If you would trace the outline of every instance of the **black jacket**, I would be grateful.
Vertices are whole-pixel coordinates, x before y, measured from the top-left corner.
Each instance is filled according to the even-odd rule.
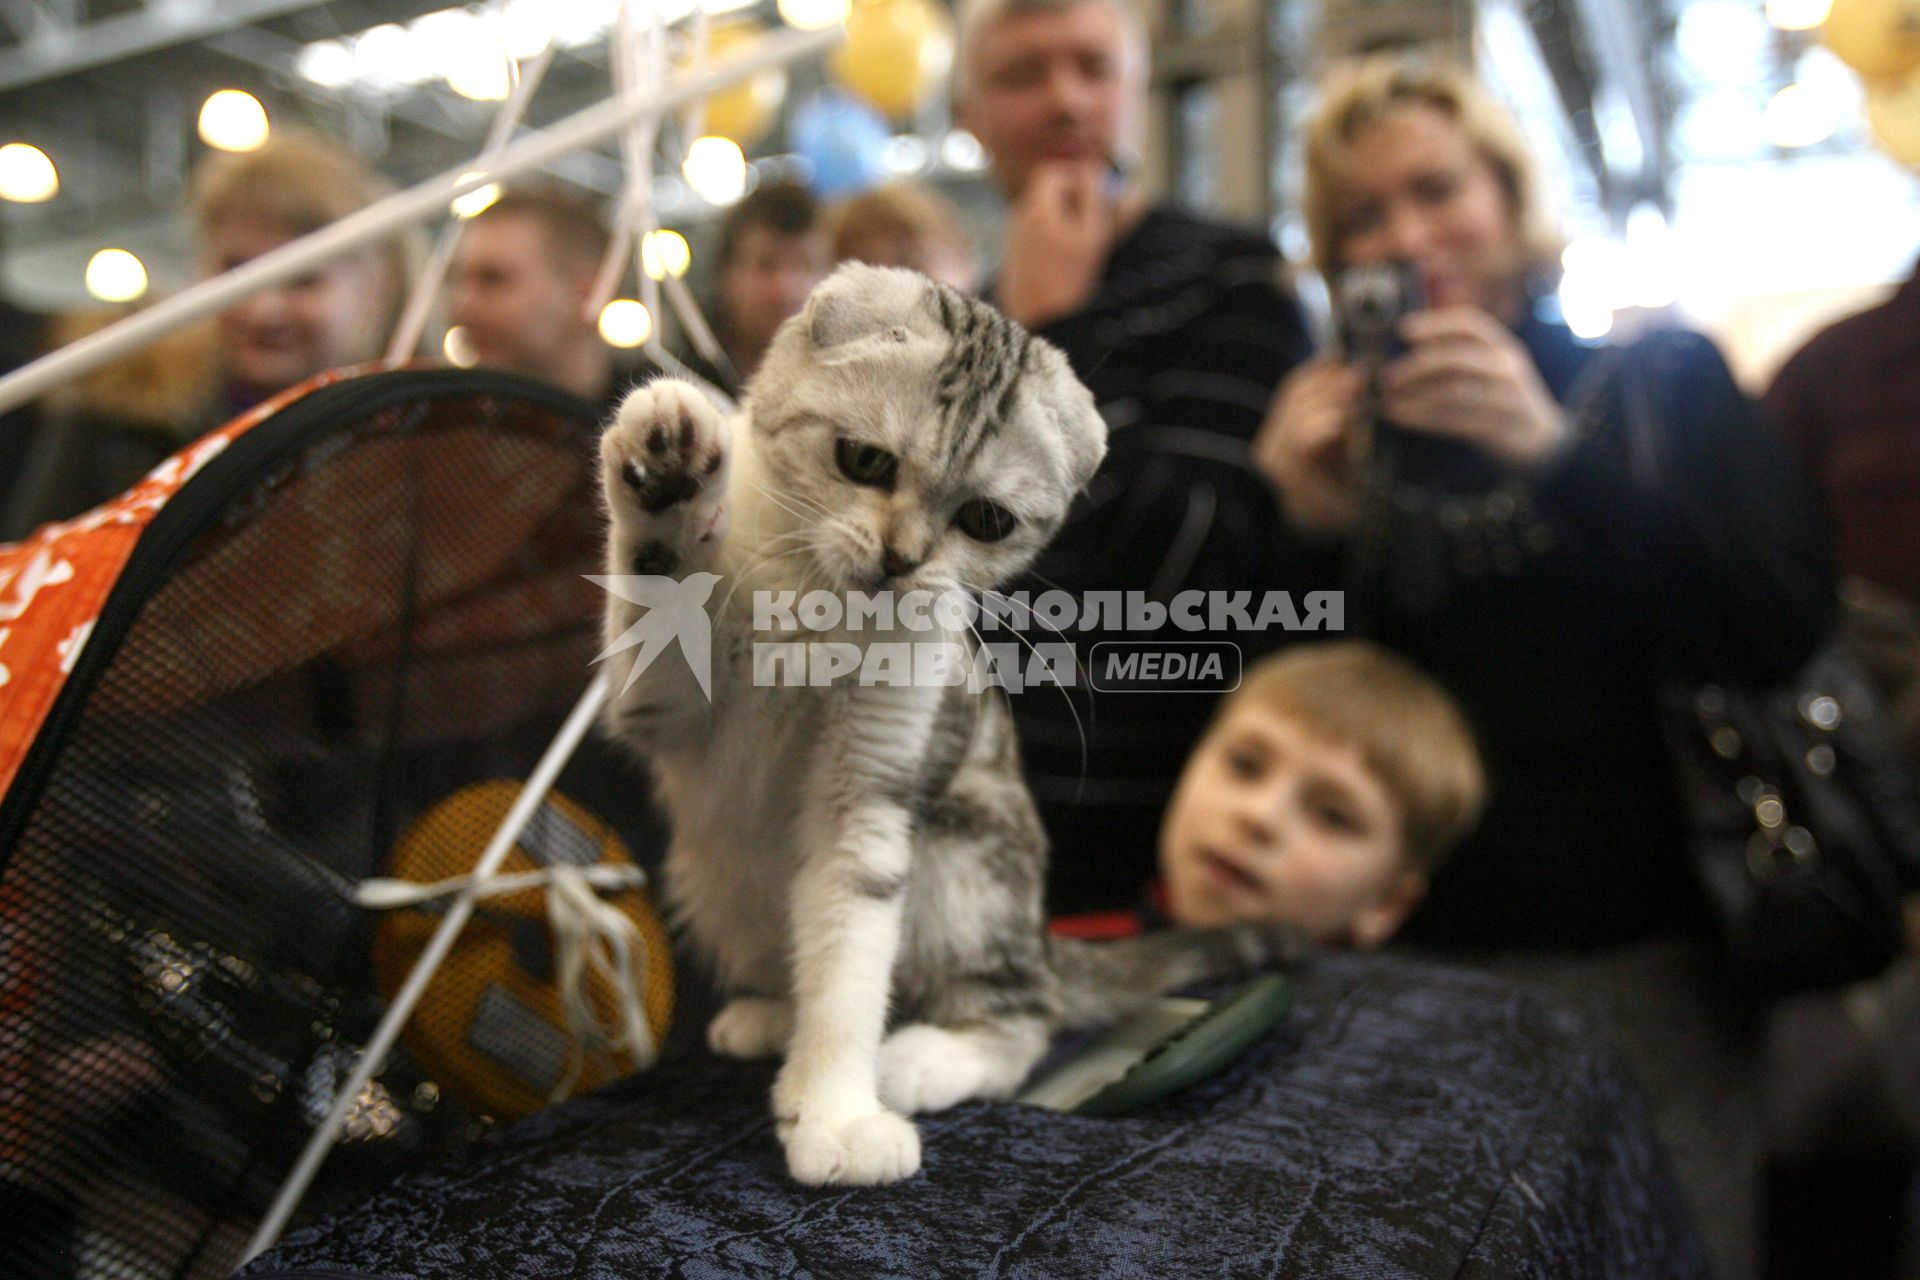
[[[1274,244],[1259,233],[1162,206],[1151,209],[1112,250],[1093,298],[1081,310],[1035,330],[1064,350],[1110,426],[1108,457],[1021,589],[1140,593],[1163,604],[1183,590],[1245,591],[1272,581],[1281,520],[1270,491],[1253,467],[1249,447],[1281,378],[1310,353],[1306,324]],[[1202,691],[1094,692],[1086,687],[1102,642],[1228,640],[1254,656],[1278,637],[1100,629],[1072,633],[1082,664],[1080,690],[1028,689],[1012,699],[1029,781],[1054,848],[1048,907],[1059,913],[1131,905],[1154,872],[1153,835],[1184,760],[1216,703],[1216,693]],[[1029,639],[1053,639],[1040,628]]]
[[[1656,686],[1663,678],[1765,685],[1789,676],[1831,630],[1836,610],[1829,552],[1803,483],[1766,420],[1735,384],[1716,348],[1699,335],[1669,333],[1632,351],[1600,381],[1581,437],[1527,488],[1530,508],[1503,555],[1444,527],[1431,507],[1396,512],[1379,569],[1349,600],[1349,617],[1373,615],[1372,636],[1427,669],[1459,700],[1473,725],[1489,772],[1492,797],[1481,825],[1438,872],[1429,898],[1405,931],[1414,941],[1482,947],[1580,947],[1705,926],[1705,908],[1689,868],[1678,798],[1656,715]],[[1578,343],[1564,327],[1530,317],[1517,331],[1548,386],[1564,402],[1600,351]],[[1423,439],[1401,455],[1408,482],[1440,491],[1472,486],[1475,460]],[[1350,566],[1346,547],[1296,547],[1293,574],[1319,581]],[[1634,412],[1651,427],[1653,460],[1628,441]]]

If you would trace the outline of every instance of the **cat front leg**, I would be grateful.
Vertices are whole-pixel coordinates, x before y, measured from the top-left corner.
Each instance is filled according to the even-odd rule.
[[[687,713],[705,717],[711,703],[711,681],[695,674],[694,663],[710,663],[710,627],[703,615],[717,576],[710,573],[728,529],[727,485],[732,448],[728,422],[703,394],[687,382],[659,379],[628,394],[600,439],[601,477],[609,520],[605,633],[616,695],[608,713],[615,732],[645,749],[662,728]],[[655,661],[677,639],[688,660]]]
[[[919,1136],[909,1120],[881,1105],[878,1089],[878,1051],[887,1013],[893,964],[898,952],[912,828],[907,810],[896,803],[870,802],[836,816],[834,836],[802,862],[792,889],[794,1026],[786,1060],[774,1087],[774,1108],[791,1175],[803,1184],[877,1184],[914,1175],[921,1159]]]

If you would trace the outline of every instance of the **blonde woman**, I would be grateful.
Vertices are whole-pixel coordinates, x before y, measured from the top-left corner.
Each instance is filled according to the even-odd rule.
[[[43,416],[19,480],[0,511],[0,538],[19,538],[46,521],[71,518],[124,491],[166,456],[247,408],[322,371],[380,357],[416,254],[414,239],[405,236],[340,258],[243,301],[212,322],[173,335],[50,394],[41,406]],[[213,155],[196,175],[191,204],[204,275],[218,275],[359,210],[389,192],[389,184],[338,145],[317,135],[288,131],[252,153]],[[119,318],[114,312],[90,312],[60,318],[51,328],[52,346],[70,342]]]
[[[1736,683],[1781,680],[1810,655],[1832,623],[1833,583],[1822,537],[1782,448],[1705,339],[1677,333],[1614,355],[1577,341],[1550,309],[1558,247],[1525,144],[1511,118],[1472,80],[1453,68],[1377,59],[1346,68],[1327,85],[1307,137],[1307,215],[1317,266],[1333,280],[1346,268],[1405,263],[1427,300],[1398,330],[1406,350],[1382,365],[1371,401],[1364,369],[1335,355],[1306,364],[1284,383],[1255,447],[1320,584],[1345,583],[1350,621],[1435,675],[1464,707],[1487,762],[1492,797],[1479,829],[1463,842],[1405,937],[1552,982],[1606,1005],[1650,1091],[1725,1276],[1753,1268],[1758,1135],[1754,1132],[1752,1026],[1721,982],[1708,913],[1691,871],[1679,799],[1656,717],[1656,687],[1665,676]],[[1392,486],[1368,483],[1390,457]],[[1369,430],[1367,404],[1387,426]]]
[[[916,182],[895,182],[841,202],[828,213],[828,226],[835,262],[853,260],[880,266],[898,266],[916,270],[965,293],[973,293],[979,285],[978,257],[968,237],[958,210],[936,190]]]
[[[238,410],[327,369],[380,356],[403,288],[411,275],[412,241],[402,238],[363,249],[251,297],[222,315],[217,328],[223,410]],[[287,132],[254,152],[214,156],[197,176],[192,200],[205,274],[214,275],[232,269],[363,208],[390,192],[389,184],[336,144],[317,135]]]

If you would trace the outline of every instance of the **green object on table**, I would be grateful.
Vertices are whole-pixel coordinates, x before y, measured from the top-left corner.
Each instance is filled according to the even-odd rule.
[[[1273,973],[1256,978],[1215,1001],[1165,998],[1105,1034],[1084,1052],[1020,1094],[1018,1101],[1088,1117],[1106,1118],[1129,1113],[1187,1087],[1219,1071],[1240,1056],[1286,1015],[1294,995],[1284,975]]]

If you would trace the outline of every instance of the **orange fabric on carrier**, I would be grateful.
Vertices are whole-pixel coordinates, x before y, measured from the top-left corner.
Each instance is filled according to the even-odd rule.
[[[0,796],[11,786],[39,730],[58,697],[117,579],[147,526],[194,474],[242,435],[286,405],[320,387],[366,372],[370,366],[327,372],[271,398],[180,450],[122,495],[74,519],[45,525],[18,543],[0,546]]]

